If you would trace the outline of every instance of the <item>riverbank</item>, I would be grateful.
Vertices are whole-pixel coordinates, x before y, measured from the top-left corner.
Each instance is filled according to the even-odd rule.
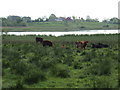
[[[66,31],[75,31],[90,30],[105,30],[118,29],[118,24],[114,24],[99,22],[33,22],[31,23],[27,23],[29,24],[25,27],[2,27],[2,31],[5,32],[25,32],[23,31],[28,32],[30,31],[35,32],[40,32],[47,31],[52,32],[57,31],[61,32]]]

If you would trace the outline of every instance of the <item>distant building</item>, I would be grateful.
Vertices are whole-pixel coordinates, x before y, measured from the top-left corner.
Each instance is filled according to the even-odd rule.
[[[70,17],[64,18],[66,17],[57,17],[53,14],[51,14],[50,18],[49,16],[49,21],[73,21]]]
[[[56,19],[54,20],[56,21],[64,21],[66,19],[64,17],[60,17]]]
[[[65,18],[65,21],[73,21],[70,17],[66,17],[68,18]]]

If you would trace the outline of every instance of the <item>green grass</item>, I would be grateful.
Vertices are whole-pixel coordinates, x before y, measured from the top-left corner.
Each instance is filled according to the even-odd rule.
[[[98,34],[96,35],[68,35],[56,37],[54,36],[47,36],[41,35],[43,36],[38,35],[38,37],[41,37],[45,39],[43,40],[50,40],[54,42],[52,43],[62,42],[60,43],[65,43],[70,42],[71,43],[77,41],[81,41],[88,40],[90,44],[91,43],[97,43],[101,42],[106,43],[113,45],[115,42],[117,46],[118,40],[118,34],[100,34],[102,35]],[[34,35],[18,36],[10,35],[4,35],[3,38],[3,43],[6,42],[10,42],[23,43],[21,42],[25,43],[32,42],[30,43],[35,43],[35,40],[36,36]]]
[[[2,51],[3,57],[2,55],[3,61],[2,59],[3,67],[3,78],[2,80],[3,86],[1,87],[6,88],[58,88],[117,88],[118,86],[118,38],[119,34],[110,34],[106,35],[102,34],[104,35],[69,35],[56,37],[52,36],[39,36],[39,37],[43,37],[45,40],[49,40],[53,41],[54,45],[53,47],[44,47],[40,44],[36,44],[35,39],[35,37],[38,37],[38,36],[33,35],[25,36],[3,35],[2,40],[3,38],[3,46]],[[77,49],[74,43],[76,41],[82,41],[80,40],[85,40],[89,41],[88,47],[85,50]],[[97,43],[99,42],[104,43],[109,45],[111,47],[107,48],[95,49],[91,48],[91,43]],[[62,48],[60,47],[63,43],[68,48]]]
[[[83,22],[78,21],[74,22],[66,22],[68,23],[64,22],[36,22],[28,23],[28,26],[26,27],[3,27],[2,31],[6,32],[11,31],[19,31],[17,32],[22,31],[26,31],[30,32],[28,31],[34,31],[32,32],[37,31],[35,32],[44,31],[52,31],[50,32],[57,31],[72,31],[87,30],[94,30],[109,29],[107,30],[112,29],[118,29],[118,25],[116,24],[112,24],[100,22]],[[103,26],[107,25],[110,27],[105,27]]]

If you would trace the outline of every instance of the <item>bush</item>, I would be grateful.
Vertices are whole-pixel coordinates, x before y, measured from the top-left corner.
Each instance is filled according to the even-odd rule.
[[[26,88],[24,86],[23,77],[18,77],[20,78],[16,81],[16,85],[11,87],[12,88],[17,88],[21,89]]]
[[[56,65],[56,61],[51,57],[47,56],[48,57],[44,56],[46,57],[42,57],[41,60],[40,60],[38,65],[39,65],[41,69],[47,69],[51,68],[55,63]]]
[[[2,62],[2,68],[8,68],[10,65],[10,61],[8,60],[3,59]]]
[[[100,76],[98,77],[94,77],[93,82],[94,89],[95,88],[117,88],[118,87],[118,83],[113,77],[105,76]]]
[[[103,25],[103,27],[109,27],[109,25]]]
[[[33,70],[29,71],[26,75],[25,78],[24,78],[26,83],[29,84],[33,84],[39,82],[37,81],[41,81],[46,80],[46,76],[45,73],[41,72],[43,71],[37,70]]]
[[[80,29],[86,28],[85,27],[85,26],[81,26]]]
[[[96,75],[108,75],[112,73],[113,64],[111,63],[113,63],[111,58],[105,58],[99,59],[95,58],[97,59],[93,59],[93,63],[91,65],[89,69],[90,73]]]
[[[65,78],[70,77],[70,73],[69,75],[70,72],[67,65],[63,64],[58,64],[54,66],[53,67],[51,70],[52,74],[56,76],[57,77]]]
[[[74,69],[82,69],[83,68],[82,63],[83,62],[78,62],[74,61],[74,66],[73,64]]]
[[[26,72],[27,74],[27,72],[30,68],[30,64],[28,64],[25,60],[21,59],[23,60],[17,60],[11,61],[10,69],[11,67],[11,72],[18,75],[24,75]]]

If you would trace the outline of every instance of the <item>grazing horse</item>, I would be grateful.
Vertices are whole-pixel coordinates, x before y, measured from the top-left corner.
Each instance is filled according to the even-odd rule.
[[[102,46],[97,44],[92,44],[92,46],[90,47],[95,48],[102,48]]]
[[[100,45],[105,48],[110,47],[106,44],[98,43]]]
[[[99,43],[97,44],[92,44],[92,48],[105,48],[110,47],[106,44]]]
[[[39,37],[36,37],[36,43],[40,42],[41,44],[43,42],[43,38]]]
[[[78,41],[80,42],[75,42],[75,43],[78,49],[79,48],[85,49],[85,48],[87,45],[88,41]]]
[[[42,42],[43,47],[44,46],[53,46],[53,43],[51,41],[45,40]]]
[[[85,49],[85,48],[87,45],[88,41],[80,41],[81,47],[81,48]]]
[[[77,48],[80,48],[80,42],[78,41],[75,42]]]

